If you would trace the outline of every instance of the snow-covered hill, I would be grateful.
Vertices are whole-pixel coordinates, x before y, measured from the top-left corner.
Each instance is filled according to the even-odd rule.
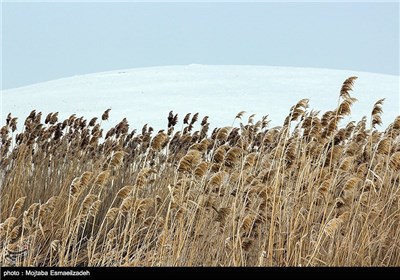
[[[373,105],[378,99],[385,98],[383,121],[385,127],[399,114],[399,76],[386,75],[352,71],[304,68],[253,66],[230,66],[189,65],[142,68],[98,73],[72,77],[2,91],[2,126],[6,115],[10,112],[20,120],[20,125],[31,110],[42,111],[45,118],[48,112],[58,112],[62,119],[74,114],[88,118],[99,117],[108,108],[112,108],[109,121],[105,123],[105,128],[113,126],[126,116],[131,128],[140,128],[147,123],[157,129],[166,128],[168,112],[172,110],[179,115],[180,124],[186,112],[200,112],[200,119],[208,114],[211,126],[229,126],[238,112],[243,110],[247,112],[243,120],[251,114],[256,114],[256,120],[268,114],[272,126],[281,125],[291,106],[304,97],[310,99],[310,109],[325,111],[334,109],[337,105],[339,92],[343,81],[350,76],[358,75],[352,95],[359,100],[353,107],[351,120],[359,120],[362,116],[370,114]]]

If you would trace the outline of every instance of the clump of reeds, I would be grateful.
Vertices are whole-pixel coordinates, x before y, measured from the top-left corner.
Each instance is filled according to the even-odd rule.
[[[243,122],[246,111],[238,112],[231,126],[209,130],[208,116],[203,117],[196,131],[199,113],[185,115],[178,131],[179,117],[171,111],[168,116],[166,130],[155,131],[147,124],[140,130],[130,130],[127,118],[104,133],[100,122],[108,120],[111,109],[106,109],[99,123],[96,117],[89,120],[73,115],[61,121],[57,112],[47,114],[43,124],[40,112],[32,111],[23,123],[22,129],[17,129],[18,119],[9,114],[0,132],[0,176],[1,186],[0,233],[1,265],[8,266],[281,266],[398,266],[400,262],[400,115],[382,131],[375,127],[382,126],[383,98],[373,105],[369,129],[364,118],[357,122],[342,123],[356,99],[349,94],[357,77],[351,77],[342,84],[337,108],[321,114],[308,108],[308,99],[302,99],[292,107],[282,126],[269,128],[269,121],[266,116],[257,121],[252,114]]]

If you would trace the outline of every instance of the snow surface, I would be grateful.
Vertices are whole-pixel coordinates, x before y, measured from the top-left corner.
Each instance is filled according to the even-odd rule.
[[[352,114],[347,120],[360,120],[364,115],[369,116],[374,103],[379,99],[385,98],[383,120],[385,127],[399,115],[399,76],[342,70],[284,67],[252,66],[194,65],[141,68],[98,73],[71,77],[2,91],[2,120],[0,124],[5,125],[5,117],[10,112],[19,119],[19,129],[31,110],[41,111],[44,119],[49,112],[59,112],[59,121],[73,114],[87,118],[100,117],[107,108],[112,108],[109,121],[102,123],[105,129],[115,125],[126,116],[131,128],[141,129],[146,122],[157,130],[166,128],[168,112],[172,110],[178,114],[179,120],[177,127],[181,128],[182,120],[186,113],[199,113],[199,121],[208,114],[211,127],[230,126],[238,112],[243,110],[248,113],[242,118],[245,123],[250,114],[256,114],[255,120],[259,120],[266,114],[271,121],[270,127],[281,125],[291,106],[301,99],[306,98],[310,99],[309,108],[323,112],[336,108],[340,89],[344,80],[350,76],[358,76],[351,95],[359,100],[353,105]]]

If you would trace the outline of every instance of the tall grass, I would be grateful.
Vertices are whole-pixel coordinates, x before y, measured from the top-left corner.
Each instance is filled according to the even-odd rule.
[[[240,125],[215,129],[210,133],[207,115],[198,125],[199,114],[187,114],[181,124],[173,113],[169,113],[167,129],[156,132],[146,125],[140,132],[130,131],[126,118],[106,133],[99,125],[108,119],[110,110],[105,111],[99,123],[95,117],[89,121],[74,115],[65,120],[58,120],[58,113],[51,113],[41,122],[42,114],[34,110],[26,119],[21,133],[17,133],[17,119],[9,115],[1,131],[0,167],[1,192],[0,231],[1,265],[6,266],[374,266],[400,266],[400,116],[384,130],[377,129],[381,122],[383,100],[379,100],[372,109],[371,122],[368,126],[365,117],[358,122],[340,123],[351,111],[351,105],[357,100],[349,95],[356,77],[351,77],[343,83],[337,108],[322,114],[308,109],[308,99],[301,100],[291,108],[282,126],[270,128],[266,116],[256,122],[253,114],[246,123],[241,121],[246,112],[240,112],[234,120]]]

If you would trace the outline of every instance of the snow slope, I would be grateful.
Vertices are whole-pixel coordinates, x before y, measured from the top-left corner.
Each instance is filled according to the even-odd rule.
[[[109,121],[104,123],[105,128],[116,125],[122,118],[127,117],[131,129],[135,128],[139,129],[147,123],[157,129],[165,128],[167,124],[167,116],[170,109],[179,114],[179,124],[186,113],[200,112],[200,119],[207,114],[212,126],[229,126],[238,112],[243,110],[248,113],[243,117],[245,122],[250,114],[256,113],[256,120],[268,114],[272,126],[281,125],[291,106],[304,97],[310,99],[310,109],[325,111],[334,109],[337,105],[338,97],[342,83],[347,77],[355,75],[359,77],[355,84],[352,96],[359,100],[353,107],[353,114],[349,119],[359,121],[362,116],[370,114],[373,105],[379,98],[385,98],[383,121],[385,127],[399,115],[399,76],[350,71],[306,68],[254,66],[230,66],[189,65],[142,68],[98,73],[71,77],[2,91],[2,126],[6,115],[10,112],[19,118],[19,128],[31,110],[43,111],[44,118],[48,113],[58,111],[62,120],[73,114],[89,119],[95,116],[99,117],[108,108],[112,108]]]

